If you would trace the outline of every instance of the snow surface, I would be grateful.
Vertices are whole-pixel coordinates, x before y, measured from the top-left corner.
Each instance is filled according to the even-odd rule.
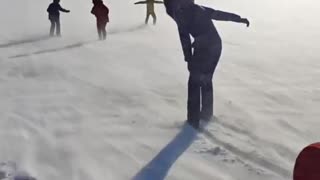
[[[0,8],[0,86],[0,162],[14,161],[23,169],[39,180],[162,180],[287,180],[291,179],[295,159],[301,149],[311,143],[319,141],[320,133],[319,109],[320,99],[320,47],[317,41],[320,37],[319,12],[316,0],[263,0],[259,1],[247,0],[203,0],[198,2],[218,9],[237,13],[251,20],[252,26],[248,28],[241,24],[222,22],[216,23],[224,43],[223,55],[214,79],[216,120],[208,125],[204,134],[198,134],[189,127],[182,125],[186,117],[186,84],[188,75],[183,59],[175,23],[166,15],[162,5],[157,5],[158,23],[156,27],[143,25],[145,10],[143,6],[133,6],[134,0],[109,0],[111,20],[107,42],[97,41],[94,16],[90,15],[91,1],[61,1],[62,6],[71,10],[71,14],[62,14],[62,38],[47,39],[49,24],[46,12],[50,0],[2,0]]]

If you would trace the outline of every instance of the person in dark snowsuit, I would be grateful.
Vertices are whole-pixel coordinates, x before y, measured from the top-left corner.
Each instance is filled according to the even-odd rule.
[[[157,16],[156,16],[154,4],[163,4],[163,2],[162,1],[152,0],[147,0],[145,1],[141,1],[134,3],[135,5],[140,4],[146,4],[147,9],[145,10],[147,10],[146,15],[145,24],[148,24],[149,18],[151,15],[153,18],[153,24],[155,25],[157,20]]]
[[[93,0],[94,7],[92,8],[91,13],[96,16],[97,24],[97,29],[98,35],[100,40],[105,40],[107,35],[106,26],[109,21],[109,11],[108,7],[104,5],[102,0]]]
[[[47,9],[47,11],[49,14],[49,19],[51,23],[50,34],[50,36],[54,36],[54,32],[56,29],[56,34],[57,36],[61,36],[60,16],[60,11],[67,13],[71,12],[69,11],[71,10],[67,10],[61,7],[59,3],[60,3],[60,0],[54,0],[53,3],[51,3]]]
[[[185,60],[188,64],[189,76],[188,87],[187,122],[198,129],[200,119],[205,120],[211,119],[213,115],[213,90],[212,79],[222,51],[222,41],[212,21],[212,20],[227,21],[231,21],[245,24],[249,27],[249,21],[246,19],[234,14],[216,10],[195,4],[193,0],[165,0],[164,2],[168,15],[172,17],[177,24]],[[190,35],[194,38],[194,42],[192,44]]]

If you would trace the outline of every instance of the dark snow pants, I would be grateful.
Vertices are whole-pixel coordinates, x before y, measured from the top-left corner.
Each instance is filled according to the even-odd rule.
[[[54,32],[56,31],[56,35],[59,36],[61,35],[60,19],[59,17],[58,17],[50,17],[49,19],[51,23],[50,32],[50,36],[54,36]]]
[[[188,120],[194,123],[198,124],[200,119],[210,119],[213,115],[213,87],[212,80],[215,70],[220,58],[222,49],[220,43],[214,44],[210,43],[206,43],[206,41],[198,41],[196,40],[193,46],[194,48],[193,55],[191,59],[188,63],[189,74],[188,89],[188,102],[187,107],[188,115],[187,113]]]
[[[107,20],[102,19],[104,20],[97,19],[97,29],[98,35],[100,40],[105,40],[107,35],[106,27],[107,23]]]

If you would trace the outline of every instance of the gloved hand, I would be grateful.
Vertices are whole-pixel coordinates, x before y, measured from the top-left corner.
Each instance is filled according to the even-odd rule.
[[[187,55],[189,56],[184,56],[185,63],[186,62],[190,62],[192,59],[192,55]]]
[[[241,18],[240,22],[246,24],[248,28],[250,25],[250,23],[248,19],[246,18]]]

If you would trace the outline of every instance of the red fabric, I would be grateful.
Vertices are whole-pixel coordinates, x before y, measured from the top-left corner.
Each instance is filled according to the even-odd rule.
[[[305,148],[299,155],[296,161],[296,164],[294,170],[294,180],[320,180],[320,143],[315,143]]]
[[[94,5],[93,9],[92,9],[91,13],[95,15],[98,20],[99,18],[99,21],[104,21],[109,22],[109,9],[103,4],[102,3]]]

